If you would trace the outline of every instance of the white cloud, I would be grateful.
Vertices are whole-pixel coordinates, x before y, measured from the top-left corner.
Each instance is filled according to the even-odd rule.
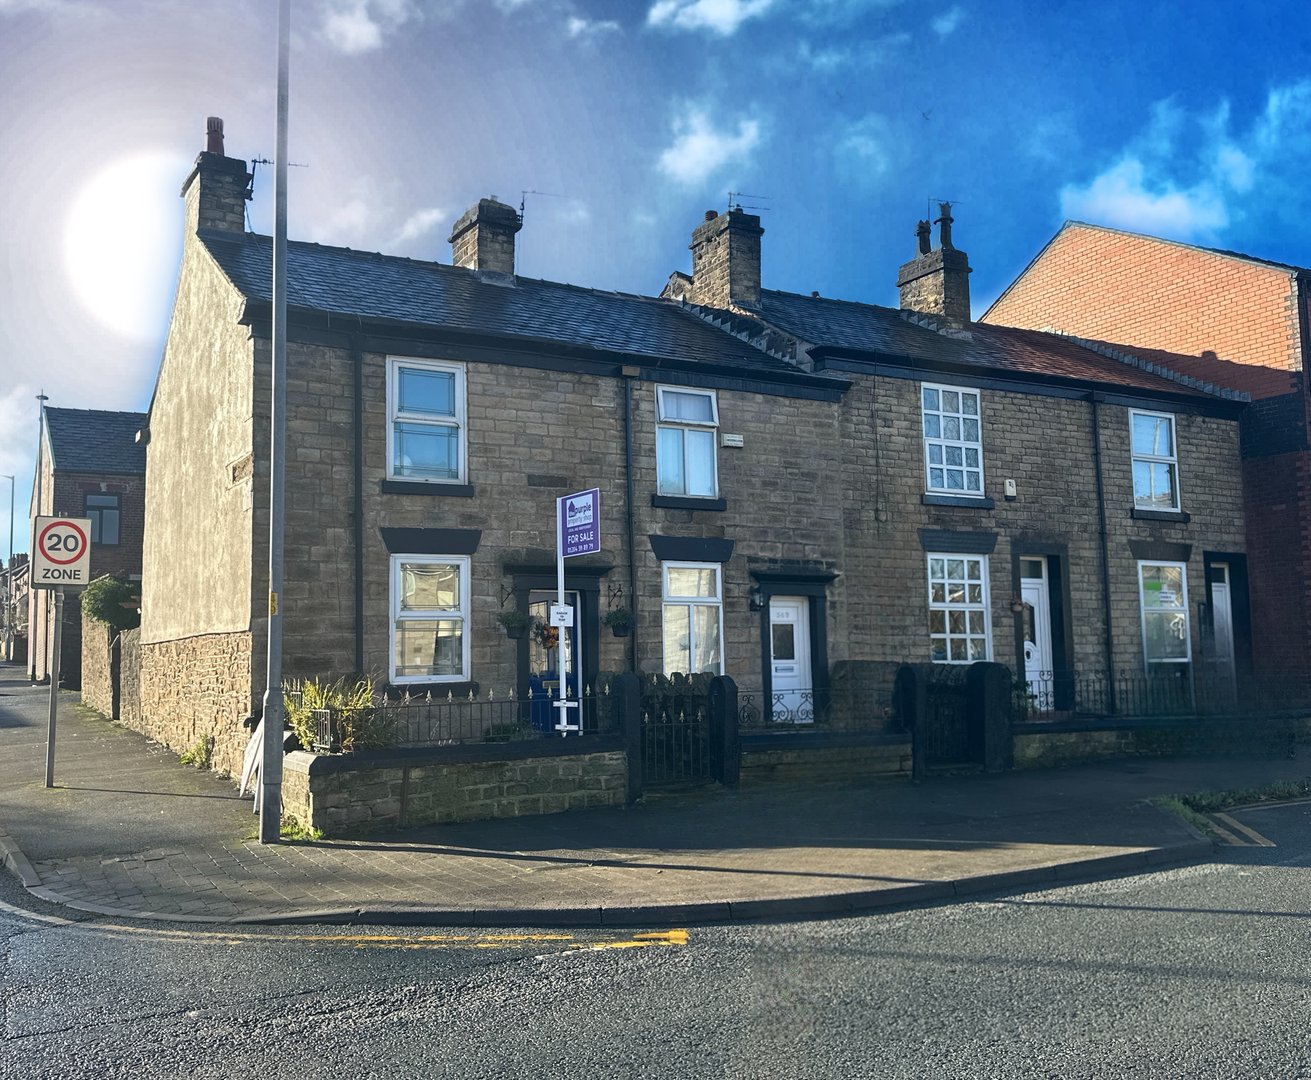
[[[591,39],[620,30],[620,24],[613,20],[591,20],[576,16],[572,16],[567,19],[566,26],[566,32],[570,38],[579,39]]]
[[[823,26],[830,26],[853,22],[862,17],[872,10],[881,10],[898,6],[904,0],[795,0],[797,17],[808,23]]]
[[[383,45],[385,38],[409,21],[421,17],[421,11],[412,0],[329,0],[323,16],[321,34],[332,47],[347,55],[356,55],[378,49]]]
[[[1126,147],[1089,182],[1065,184],[1060,193],[1063,216],[1189,241],[1212,241],[1239,217],[1266,215],[1277,191],[1299,191],[1311,154],[1306,132],[1311,125],[1311,79],[1270,91],[1265,107],[1245,131],[1234,131],[1230,108],[1225,102],[1209,112],[1191,114],[1169,101],[1156,103],[1145,132]]]
[[[963,7],[956,5],[933,19],[931,23],[932,28],[939,36],[946,37],[955,31],[963,20],[966,13]]]
[[[833,46],[816,48],[806,39],[800,39],[796,51],[796,60],[818,74],[830,74],[848,67],[872,69],[887,62],[892,52],[910,42],[912,38],[908,32],[899,32],[875,39],[861,41],[850,46]]]
[[[700,184],[727,165],[742,162],[761,143],[761,124],[755,119],[739,121],[735,134],[714,129],[706,113],[698,108],[681,112],[674,124],[674,143],[660,154],[659,167],[666,176],[685,187]]]
[[[1225,227],[1230,220],[1222,192],[1213,184],[1205,181],[1183,190],[1170,181],[1149,177],[1144,162],[1127,156],[1082,188],[1068,186],[1061,191],[1062,213],[1066,217],[1179,239],[1208,238]]]
[[[89,0],[0,0],[0,16],[31,13],[55,17],[64,16],[86,17],[91,16],[102,16],[108,13],[103,5]]]
[[[888,120],[878,114],[868,114],[839,132],[834,142],[834,152],[839,175],[848,183],[865,184],[880,177],[890,171],[897,143]]]
[[[763,15],[776,5],[776,0],[657,0],[648,11],[647,25],[687,30],[705,30],[724,36],[732,35],[746,20]]]
[[[451,216],[443,207],[429,207],[414,212],[404,221],[387,247],[389,250],[401,247],[427,234],[436,226]]]

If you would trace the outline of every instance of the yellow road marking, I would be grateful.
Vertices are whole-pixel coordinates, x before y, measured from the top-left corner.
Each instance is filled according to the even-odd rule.
[[[596,938],[566,933],[488,934],[423,934],[412,936],[381,934],[300,934],[191,930],[179,930],[118,924],[75,924],[79,930],[113,936],[133,936],[197,943],[240,945],[257,941],[302,944],[318,947],[377,948],[418,950],[456,949],[463,948],[489,950],[536,944],[557,944],[572,950],[587,951],[658,946],[683,946],[689,943],[688,930],[682,929],[637,933],[628,937]],[[602,935],[614,932],[596,931]]]
[[[1253,842],[1256,846],[1269,847],[1276,847],[1275,843],[1248,826],[1238,821],[1228,814],[1217,811],[1213,817],[1241,833]]]
[[[1219,815],[1213,814],[1209,816],[1211,826],[1225,844],[1229,846],[1250,846],[1237,835],[1226,828],[1218,820]]]

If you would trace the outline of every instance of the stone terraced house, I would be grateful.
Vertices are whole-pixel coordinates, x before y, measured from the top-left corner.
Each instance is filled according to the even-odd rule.
[[[1162,362],[1200,380],[1249,394],[1253,404],[1243,413],[1241,445],[1251,605],[1260,615],[1252,624],[1252,652],[1257,669],[1274,674],[1300,671],[1311,642],[1311,400],[1304,369],[1311,349],[1311,270],[1229,251],[1210,249],[1079,222],[1067,222],[983,316],[983,322],[1047,329],[1112,343],[1147,360],[1158,359],[1154,350],[1169,350]],[[1209,572],[1222,587],[1244,571],[1232,564]]]
[[[1126,354],[1048,334],[968,323],[968,262],[951,244],[948,213],[935,250],[923,225],[920,255],[901,269],[903,310],[766,290],[760,282],[760,220],[737,209],[710,215],[693,234],[693,274],[674,274],[661,297],[629,295],[522,278],[514,273],[515,210],[484,198],[454,224],[452,265],[301,243],[289,244],[284,669],[291,676],[371,672],[394,691],[462,693],[524,687],[546,674],[536,642],[507,637],[498,614],[543,615],[554,588],[554,499],[571,491],[600,488],[602,552],[568,561],[565,584],[579,615],[566,640],[568,678],[625,670],[725,672],[760,702],[823,691],[836,682],[884,690],[899,662],[995,660],[1010,666],[1049,707],[1063,704],[1054,671],[1178,671],[1204,660],[1242,666],[1249,652],[1238,421],[1246,399]],[[237,772],[246,737],[241,723],[263,696],[272,241],[245,231],[246,163],[224,156],[220,127],[184,187],[187,233],[177,301],[148,422],[146,566],[140,645],[143,729],[178,749],[213,737],[215,767]],[[1217,654],[1213,566],[1228,566],[1232,631]],[[604,616],[619,607],[633,612],[631,636],[606,633]]]

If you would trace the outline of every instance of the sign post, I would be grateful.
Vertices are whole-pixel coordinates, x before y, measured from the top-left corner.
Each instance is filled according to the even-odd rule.
[[[565,604],[564,561],[567,557],[600,552],[599,513],[600,494],[599,487],[557,498],[557,601],[551,610],[550,624],[559,627],[561,634],[575,625],[575,612]],[[565,736],[571,731],[582,733],[581,705],[579,701],[569,699],[569,684],[562,662],[564,652],[562,640],[559,646],[561,659],[558,663],[560,682],[560,696],[556,703],[559,714],[555,729]],[[569,722],[569,709],[580,709],[577,722]],[[575,675],[580,674],[581,656],[574,655]]]
[[[64,593],[66,587],[83,588],[88,584],[90,575],[91,521],[85,518],[37,517],[35,523],[35,539],[31,572],[31,588],[54,589],[54,626],[52,638],[52,654],[49,661],[50,688],[46,761],[44,787],[53,788],[58,692],[60,679]]]

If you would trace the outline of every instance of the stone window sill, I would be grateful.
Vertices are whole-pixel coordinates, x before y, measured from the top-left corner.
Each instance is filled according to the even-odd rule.
[[[1160,511],[1135,508],[1131,509],[1131,517],[1136,520],[1158,521],[1184,523],[1190,523],[1191,517],[1187,512],[1177,511]]]
[[[381,484],[381,492],[385,494],[410,494],[446,497],[472,498],[475,494],[474,486],[470,484],[456,484],[390,479],[382,479]]]
[[[921,498],[922,504],[928,506],[940,506],[959,507],[990,510],[995,508],[995,502],[991,497],[957,496],[925,493]]]
[[[707,511],[725,511],[727,507],[726,499],[720,498],[715,499],[709,498],[674,496],[669,496],[655,494],[651,495],[651,507],[660,508]]]

